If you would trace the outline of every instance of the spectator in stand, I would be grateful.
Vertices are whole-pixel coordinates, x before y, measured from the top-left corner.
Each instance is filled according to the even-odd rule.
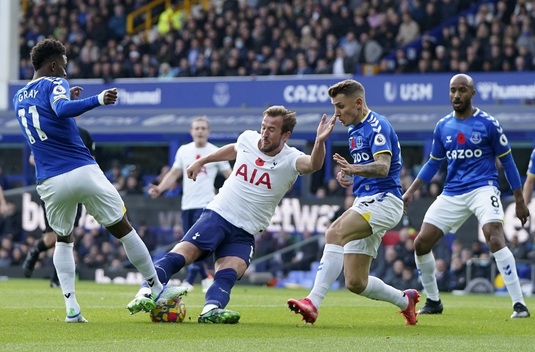
[[[448,270],[447,263],[442,259],[437,259],[436,262],[435,276],[436,278],[437,284],[439,291],[444,292],[448,292],[450,287],[450,274]]]
[[[346,53],[342,47],[336,47],[335,51],[336,55],[333,64],[333,68],[332,73],[335,75],[339,75],[354,74],[356,70],[355,69],[355,62],[351,58],[346,56]]]
[[[159,33],[163,36],[170,32],[178,32],[182,27],[184,20],[184,15],[180,8],[181,0],[172,0],[170,7],[165,10],[161,13],[159,17],[157,26]]]
[[[394,260],[394,262],[390,270],[386,272],[384,278],[383,276],[383,281],[388,285],[397,287],[401,290],[405,285],[402,275],[403,275],[403,270],[405,269],[405,265],[401,259]]]
[[[430,1],[425,4],[425,15],[422,20],[421,25],[421,33],[425,33],[437,26],[437,24],[441,23],[441,15],[437,8],[437,3]]]
[[[373,36],[374,31],[370,31],[370,33],[361,33],[359,39],[360,39],[361,47],[360,53],[357,61],[361,64],[374,64],[378,63],[383,54],[383,49],[377,40]]]
[[[452,259],[450,268],[449,277],[450,279],[448,287],[448,291],[459,290],[463,290],[466,286],[466,266],[463,262],[460,256],[454,256]]]
[[[403,46],[410,43],[418,38],[420,34],[420,27],[416,21],[414,20],[409,12],[404,12],[401,17],[402,17],[402,21],[399,27],[398,33],[396,37],[396,42],[399,46]]]
[[[516,235],[512,236],[512,237],[508,246],[513,254],[518,263],[518,260],[526,260],[528,257],[529,249],[525,242],[520,242],[518,237],[519,236]]]
[[[126,18],[124,6],[118,4],[114,6],[113,12],[113,16],[110,17],[108,21],[108,29],[111,31],[112,37],[118,40],[122,40],[126,34]]]
[[[471,274],[471,279],[477,278],[481,278],[488,279],[491,283],[495,279],[491,277],[491,260],[490,256],[488,252],[482,252],[478,258],[474,259],[466,264],[470,266]]]
[[[126,179],[125,187],[120,191],[121,195],[132,195],[136,194],[139,195],[143,194],[143,188],[139,181],[137,177],[133,175],[128,175]]]

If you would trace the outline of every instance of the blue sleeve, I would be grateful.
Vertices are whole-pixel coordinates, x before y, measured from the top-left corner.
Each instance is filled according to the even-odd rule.
[[[507,138],[499,122],[493,117],[488,114],[486,118],[487,120],[487,128],[492,147],[496,156],[500,158],[505,155],[511,151]]]
[[[94,96],[77,100],[70,100],[70,87],[68,81],[62,78],[56,78],[52,83],[52,87],[49,98],[50,104],[58,117],[67,118],[75,117],[100,105],[98,100],[98,96]]]
[[[373,155],[387,151],[392,155],[392,141],[389,137],[391,134],[391,129],[390,125],[381,120],[379,122],[380,129],[372,129],[373,132],[370,137],[374,139],[370,143],[371,150]]]
[[[505,175],[510,186],[512,191],[522,187],[521,186],[521,181],[519,173],[515,163],[511,151],[499,158],[503,166]]]
[[[422,179],[425,183],[429,183],[434,176],[440,168],[443,160],[436,159],[431,156],[427,162],[424,165],[416,177]]]
[[[94,96],[77,100],[58,99],[53,106],[52,106],[58,117],[63,117],[68,118],[77,116],[96,107],[100,106],[100,103],[98,101],[98,96]]]
[[[435,127],[433,134],[433,139],[431,151],[431,157],[437,159],[442,160],[444,159],[446,155],[446,151],[443,144],[442,139],[442,123],[442,119]]]

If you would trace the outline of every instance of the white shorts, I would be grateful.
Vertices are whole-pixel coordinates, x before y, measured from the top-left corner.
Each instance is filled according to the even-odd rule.
[[[97,222],[106,227],[116,224],[122,219],[126,210],[123,201],[115,187],[108,180],[98,165],[94,164],[77,168],[68,172],[45,180],[37,185],[36,189],[45,205],[47,218],[52,229],[60,236],[67,236],[72,232],[77,211],[77,203],[82,203],[86,208],[88,213],[94,217]]]
[[[353,205],[350,209],[359,213],[367,220],[372,230],[372,234],[368,237],[361,239],[348,242],[344,247],[344,254],[364,254],[375,258],[385,232],[395,227],[402,218],[404,205],[402,200],[390,193],[380,193],[375,195],[356,198]]]
[[[481,226],[487,223],[494,222],[498,222],[503,223],[504,213],[500,197],[500,191],[494,186],[489,185],[477,189],[468,193],[462,195],[452,196],[440,195],[429,208],[425,215],[423,222],[433,225],[440,229],[444,234],[451,233],[455,233],[464,222],[473,214],[476,216]]]

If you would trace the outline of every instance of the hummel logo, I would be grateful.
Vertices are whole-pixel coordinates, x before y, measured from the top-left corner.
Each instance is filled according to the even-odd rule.
[[[147,281],[147,285],[148,283],[149,287],[153,287],[154,283],[154,278],[149,279]]]
[[[65,298],[68,298],[66,299],[70,298],[71,294],[72,293],[66,293],[68,294],[64,294]]]

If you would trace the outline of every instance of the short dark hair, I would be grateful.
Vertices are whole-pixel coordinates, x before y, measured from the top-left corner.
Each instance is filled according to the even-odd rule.
[[[66,55],[66,47],[59,41],[55,39],[44,39],[36,44],[32,49],[30,55],[32,64],[35,70],[39,70],[47,61],[55,58],[61,56]]]
[[[283,106],[272,106],[264,111],[263,115],[272,117],[281,116],[283,117],[282,132],[283,134],[287,132],[292,132],[297,122],[297,113],[288,109]]]
[[[365,90],[363,86],[360,82],[350,79],[345,80],[335,84],[328,89],[328,93],[331,98],[333,98],[339,94],[342,94],[349,97],[354,97],[359,96],[365,99]]]

